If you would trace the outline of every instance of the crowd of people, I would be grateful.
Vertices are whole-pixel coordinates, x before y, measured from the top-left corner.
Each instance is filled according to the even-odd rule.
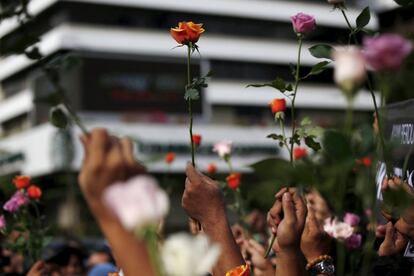
[[[185,187],[182,198],[182,206],[189,218],[189,230],[195,235],[201,232],[221,248],[220,257],[210,272],[211,275],[255,275],[259,276],[276,275],[335,275],[335,251],[333,247],[334,241],[324,225],[332,216],[329,206],[318,191],[312,190],[304,192],[292,187],[284,187],[276,193],[273,205],[266,215],[257,210],[250,212],[246,218],[246,223],[230,225],[223,194],[217,182],[187,163]],[[137,175],[147,173],[144,166],[135,159],[131,140],[111,137],[105,129],[95,129],[89,135],[80,137],[86,153],[79,177],[80,188],[109,246],[95,250],[86,255],[79,244],[74,241],[47,248],[54,253],[35,263],[25,275],[31,276],[50,275],[91,275],[143,275],[148,276],[157,274],[145,243],[123,227],[119,220],[102,201],[103,191],[117,181],[125,180]],[[414,238],[414,206],[410,206],[397,220],[383,210],[384,219],[389,221],[383,224],[365,226],[376,232],[378,244],[377,249],[378,256],[403,255],[409,241]],[[24,275],[24,257],[3,249],[2,256],[2,275]],[[404,186],[407,192],[411,194],[411,187],[396,178],[391,179],[385,178],[381,189],[387,189]],[[404,262],[395,275],[410,275],[411,269],[409,262]],[[265,257],[266,246],[272,241],[275,237],[269,256]],[[382,269],[377,271],[372,275],[392,275]]]

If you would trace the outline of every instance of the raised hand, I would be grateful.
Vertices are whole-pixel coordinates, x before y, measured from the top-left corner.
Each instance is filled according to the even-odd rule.
[[[330,251],[331,247],[332,238],[325,232],[321,223],[319,223],[315,216],[315,211],[311,208],[308,207],[308,215],[306,221],[305,227],[302,235],[301,242],[301,249],[304,255],[308,262],[310,262],[315,259],[322,255],[328,255]]]
[[[253,269],[253,274],[256,276],[275,276],[275,270],[270,260],[266,258],[264,258],[265,248],[260,244],[254,240],[250,239],[243,242],[242,247],[246,252],[250,258],[246,261]]]
[[[380,247],[377,253],[381,256],[389,256],[397,254],[404,250],[408,242],[407,238],[405,238],[402,234],[398,232],[391,222],[388,222],[386,229],[385,238]]]

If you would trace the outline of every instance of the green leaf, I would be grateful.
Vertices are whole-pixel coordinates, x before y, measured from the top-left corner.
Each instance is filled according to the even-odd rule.
[[[51,108],[50,113],[50,121],[55,127],[60,128],[66,128],[68,124],[68,119],[65,113],[60,106]]]
[[[321,147],[320,143],[315,141],[315,138],[317,137],[312,136],[308,136],[306,137],[305,138],[305,144],[309,147],[315,151],[319,151],[321,148]]]
[[[384,201],[383,201],[386,206],[382,206],[387,209],[387,211],[398,217],[402,214],[403,211],[413,204],[413,198],[404,190],[405,189],[401,187],[397,189],[386,189],[383,193],[383,197]]]
[[[293,88],[291,84],[286,84],[284,80],[282,78],[278,77],[270,83],[256,84],[251,84],[247,85],[247,89],[249,87],[256,87],[254,88],[263,87],[271,87],[276,89],[283,93],[287,91],[293,91]]]
[[[302,126],[308,126],[312,124],[312,122],[310,118],[310,117],[307,116],[303,118],[300,124]]]
[[[331,56],[331,52],[333,48],[333,47],[327,44],[318,44],[309,48],[309,50],[310,54],[316,58],[324,58],[332,60]]]
[[[26,51],[25,53],[28,58],[34,60],[38,60],[42,58],[42,55],[41,55],[38,47],[33,47],[30,51]]]
[[[270,134],[266,137],[269,138],[270,138],[274,140],[282,140],[284,139],[283,135],[272,133],[274,134]]]
[[[187,89],[185,93],[185,97],[184,95],[185,100],[198,100],[200,96],[199,97],[199,92],[198,90],[194,88],[189,88],[191,89]]]
[[[358,29],[362,29],[370,22],[371,16],[369,7],[366,7],[358,16],[356,20],[356,25]]]
[[[251,165],[250,166],[261,179],[271,179],[274,181],[279,181],[284,182],[289,181],[290,175],[293,169],[289,161],[281,159],[273,158],[269,158],[271,159],[266,159],[258,162]]]
[[[407,6],[414,5],[414,0],[394,0],[395,2],[401,6],[405,7]]]
[[[328,61],[323,61],[313,66],[310,72],[304,77],[302,78],[304,79],[308,77],[313,75],[317,75],[321,73],[327,69],[327,65],[331,63]]]
[[[332,130],[327,130],[324,134],[322,141],[323,147],[327,155],[331,158],[335,160],[344,160],[352,158],[352,152],[348,140],[344,134],[338,131]]]

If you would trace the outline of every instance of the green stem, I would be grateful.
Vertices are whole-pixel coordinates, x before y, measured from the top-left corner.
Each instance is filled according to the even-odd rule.
[[[347,108],[345,124],[345,133],[348,133],[350,136],[352,132],[353,120],[353,115],[352,100],[353,100],[351,95],[348,95],[348,92],[347,95]]]
[[[194,152],[195,150],[193,138],[193,130],[192,132],[193,124],[193,120],[192,103],[192,99],[188,97],[188,108],[190,119],[189,132],[190,138],[191,156],[192,164],[195,168],[195,156]],[[191,83],[191,73],[190,69],[191,59],[191,52],[192,44],[190,43],[187,47],[187,86],[188,88]]]
[[[379,110],[377,102],[373,88],[373,86],[370,79],[368,77],[367,81],[367,85],[373,101],[376,116],[378,124],[378,133],[380,141],[380,151],[382,155],[382,159],[386,165],[386,167],[387,175],[390,176],[390,172],[387,165],[385,150],[385,144],[382,129],[382,121],[379,115]],[[350,32],[350,37],[352,37],[356,45],[359,45],[359,43],[353,28],[347,16],[343,6],[341,6],[340,9],[351,33]],[[381,96],[381,100],[383,101],[383,99]],[[349,43],[347,44],[350,44],[350,40]]]
[[[287,149],[289,153],[289,156],[291,156],[291,151],[287,142],[286,137],[284,124],[283,120],[279,120],[280,126],[282,130],[283,139],[283,143],[284,145]]]
[[[84,135],[87,135],[88,133],[88,131],[82,122],[79,117],[70,105],[70,104],[65,101],[62,102],[62,103],[65,107],[69,114],[69,115],[74,123],[77,125]]]
[[[271,251],[271,250],[276,238],[276,234],[274,234],[273,233],[272,238],[268,247],[265,253],[265,256],[263,257],[268,258]]]
[[[350,38],[352,37],[354,41],[355,44],[359,44],[355,33],[354,30],[354,29],[350,23],[350,22],[346,14],[343,6],[340,7],[341,13],[342,13],[345,20],[351,32],[349,36],[348,44],[350,44]]]
[[[156,231],[156,230],[155,226],[154,229],[151,229],[146,240],[147,242],[147,246],[148,250],[156,275],[156,276],[160,276],[164,274],[162,274],[162,268],[160,258],[158,251],[158,239]]]
[[[295,122],[295,102],[297,94],[297,92],[300,80],[300,71],[301,55],[301,51],[303,42],[301,34],[298,34],[298,41],[299,45],[298,52],[296,69],[295,76],[294,91],[291,108],[291,118],[292,134],[290,144],[290,161],[292,165],[294,165],[293,160],[293,154],[294,140],[293,138],[295,134],[295,127],[296,129]]]
[[[344,276],[345,274],[345,268],[346,254],[344,246],[341,242],[337,241],[337,255],[336,270],[336,274],[334,275],[340,276]]]

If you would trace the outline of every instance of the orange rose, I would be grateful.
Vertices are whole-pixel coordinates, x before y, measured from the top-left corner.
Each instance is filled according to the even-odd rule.
[[[182,21],[184,22],[179,22],[178,27],[172,28],[170,29],[170,33],[173,38],[175,39],[178,44],[184,45],[188,45],[190,42],[194,44],[198,41],[201,35],[205,30],[202,28],[203,24],[197,24],[191,21],[190,22]]]
[[[302,158],[307,156],[307,152],[306,148],[300,147],[298,147],[293,150],[293,156],[295,160],[298,160]]]
[[[270,104],[272,112],[272,113],[276,113],[285,111],[286,109],[286,100],[283,98],[279,99],[274,99]]]
[[[238,188],[240,186],[241,182],[241,174],[239,173],[231,173],[226,179],[227,183],[229,188],[234,190]]]
[[[42,195],[42,191],[41,188],[35,185],[31,185],[27,190],[27,194],[30,199],[40,199]]]
[[[250,267],[247,265],[242,265],[233,269],[226,273],[226,276],[250,276]]]
[[[167,164],[171,164],[175,159],[176,155],[174,152],[168,152],[165,156],[165,161]]]
[[[192,138],[194,145],[199,146],[200,146],[202,138],[202,136],[197,134],[193,134],[192,137]]]
[[[214,163],[210,163],[207,168],[207,172],[210,174],[215,174],[217,171],[217,167]]]
[[[20,175],[22,176],[16,176],[13,180],[13,182],[15,186],[18,190],[27,188],[30,184],[31,178],[28,176]]]

